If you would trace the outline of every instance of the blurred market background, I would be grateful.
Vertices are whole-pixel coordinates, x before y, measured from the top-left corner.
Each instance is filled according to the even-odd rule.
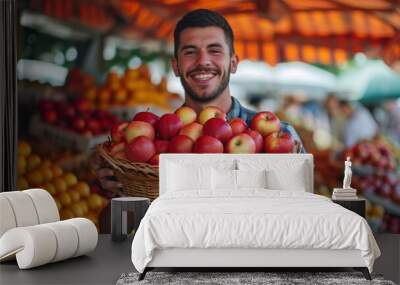
[[[400,233],[400,1],[378,0],[361,1],[353,0],[239,0],[235,1],[173,0],[19,0],[18,5],[18,123],[19,131],[18,186],[21,190],[30,187],[43,187],[55,197],[62,219],[80,216],[93,220],[102,232],[110,231],[107,225],[109,201],[115,194],[101,190],[89,165],[94,146],[108,139],[110,126],[119,120],[131,119],[135,113],[147,109],[158,114],[174,111],[183,101],[183,90],[178,79],[173,74],[169,64],[173,51],[172,34],[176,21],[187,11],[198,8],[214,9],[227,17],[235,32],[235,48],[241,60],[237,73],[231,77],[231,93],[247,107],[257,110],[268,110],[278,113],[280,118],[293,124],[300,134],[306,149],[315,159],[315,193],[331,197],[332,189],[342,185],[345,156],[352,156],[354,173],[352,186],[358,189],[358,195],[367,199],[367,218],[374,231]]]

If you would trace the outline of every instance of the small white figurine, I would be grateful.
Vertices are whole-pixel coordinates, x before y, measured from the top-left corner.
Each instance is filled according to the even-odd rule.
[[[347,161],[346,159],[345,164],[344,176],[343,185],[343,189],[351,189],[351,188],[350,184],[351,186],[352,172],[351,168],[352,162],[350,161],[350,157],[347,157]]]

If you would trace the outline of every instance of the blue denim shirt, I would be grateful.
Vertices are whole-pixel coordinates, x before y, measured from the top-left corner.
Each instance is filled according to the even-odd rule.
[[[227,114],[227,119],[229,120],[235,118],[240,118],[246,121],[247,125],[250,126],[252,118],[253,118],[256,113],[256,112],[248,109],[242,106],[238,100],[232,96],[232,105],[230,110]],[[294,139],[295,140],[300,144],[300,148],[299,153],[306,153],[306,152],[302,143],[300,137],[295,130],[290,124],[281,121],[281,129],[282,131],[290,133]]]

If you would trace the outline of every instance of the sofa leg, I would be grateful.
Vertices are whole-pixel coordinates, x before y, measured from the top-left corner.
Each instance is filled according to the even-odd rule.
[[[148,270],[146,267],[143,272],[139,274],[138,281],[140,281],[144,279],[146,274]]]
[[[358,267],[353,269],[356,269],[354,270],[360,271],[362,272],[366,280],[372,280],[371,276],[367,267]]]

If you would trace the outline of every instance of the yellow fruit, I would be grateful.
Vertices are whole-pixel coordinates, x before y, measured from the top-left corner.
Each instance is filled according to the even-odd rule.
[[[67,192],[63,192],[63,193],[58,194],[58,198],[60,202],[63,207],[66,207],[70,205],[72,201],[70,196]]]
[[[59,200],[57,199],[59,198],[53,197],[54,200],[58,209],[58,211],[60,211],[62,207],[62,206]]]
[[[78,204],[72,204],[70,207],[71,211],[73,212],[76,217],[83,217],[84,213],[80,205]]]
[[[87,200],[82,200],[77,203],[81,206],[81,207],[85,215],[89,210]]]
[[[28,171],[32,170],[38,166],[39,166],[41,162],[41,157],[36,154],[32,154],[28,156],[27,161],[27,169]]]
[[[76,184],[77,184],[78,181],[76,175],[70,172],[69,172],[67,173],[66,173],[62,176],[67,185],[67,187],[70,187]]]
[[[42,173],[38,170],[34,170],[26,175],[27,180],[30,186],[37,186],[43,183],[44,180],[43,177]]]
[[[21,174],[25,174],[26,172],[26,165],[27,165],[25,157],[21,155],[18,155],[18,172],[21,176]]]
[[[78,182],[77,184],[73,186],[73,190],[78,191],[80,193],[81,197],[89,197],[90,193],[90,188],[88,184],[84,182]]]
[[[29,188],[28,182],[27,181],[24,177],[20,176],[18,179],[18,189],[20,190],[24,190]]]
[[[56,190],[55,186],[51,183],[47,183],[43,185],[43,189],[44,189],[50,193],[51,195],[55,195],[56,194]]]
[[[88,199],[88,203],[89,209],[94,210],[101,208],[103,203],[101,198],[99,194],[93,193],[92,195],[91,193]]]
[[[65,192],[67,190],[67,186],[64,180],[60,177],[57,177],[53,179],[52,182],[54,185],[56,189],[56,192],[59,193]]]
[[[53,177],[57,177],[62,175],[63,174],[63,170],[58,166],[57,165],[53,165],[51,168],[53,172]]]
[[[68,192],[72,200],[72,202],[76,202],[80,200],[80,193],[77,191],[71,190],[73,191],[70,191]]]
[[[40,170],[43,176],[44,181],[47,182],[51,180],[52,180],[53,176],[53,173],[50,167],[46,166],[42,164],[40,168]]]
[[[21,156],[26,157],[30,155],[31,153],[31,148],[30,144],[24,141],[20,141],[18,145],[18,154],[23,155]]]
[[[63,220],[70,219],[75,217],[73,212],[69,209],[62,209],[60,212],[60,219]]]

